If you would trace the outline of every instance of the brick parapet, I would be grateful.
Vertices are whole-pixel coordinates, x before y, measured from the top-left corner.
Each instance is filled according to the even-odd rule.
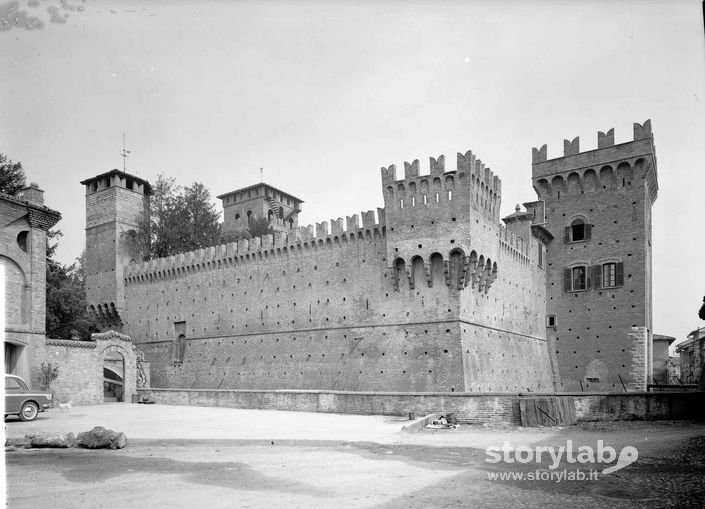
[[[362,223],[361,228],[358,215],[347,216],[345,223],[342,218],[331,220],[330,225],[326,220],[315,225],[301,226],[293,229],[289,232],[276,232],[272,234],[177,254],[169,257],[157,258],[138,264],[132,264],[124,267],[125,283],[128,284],[143,279],[168,277],[174,270],[190,267],[201,269],[209,269],[240,262],[253,261],[266,262],[266,260],[309,247],[316,249],[320,247],[333,248],[340,247],[344,237],[368,238],[372,236],[384,237],[386,233],[384,209],[377,208],[377,220],[373,210],[361,213]]]

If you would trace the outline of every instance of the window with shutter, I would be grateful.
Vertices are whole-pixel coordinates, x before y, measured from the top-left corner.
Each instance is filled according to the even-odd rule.
[[[587,290],[586,266],[580,266],[572,268],[572,276],[571,280],[572,286],[572,291],[576,291]]]
[[[602,280],[602,265],[596,265],[592,267],[592,271],[593,275],[592,277],[594,286],[595,289],[599,289],[603,287]]]
[[[606,263],[602,265],[602,287],[606,288],[616,287],[616,263]]]
[[[575,219],[571,224],[570,229],[571,241],[574,242],[582,241],[586,240],[586,226],[585,222],[581,219]]]
[[[620,262],[616,264],[615,279],[615,285],[618,286],[623,286],[624,284],[624,277],[623,264],[624,263]]]
[[[571,270],[572,269],[565,269],[564,272],[564,289],[567,293],[568,292],[572,291]]]

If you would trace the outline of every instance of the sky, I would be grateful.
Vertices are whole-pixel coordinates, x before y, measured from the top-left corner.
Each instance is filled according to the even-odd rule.
[[[0,19],[21,13],[20,24],[0,25],[0,152],[23,164],[28,178],[45,190],[45,204],[63,213],[58,259],[70,264],[85,248],[84,191],[79,181],[122,166],[123,132],[128,148],[127,171],[153,182],[161,172],[183,185],[202,181],[214,196],[259,182],[262,167],[264,181],[304,200],[301,226],[383,207],[380,167],[420,159],[422,174],[429,171],[428,158],[446,154],[446,169],[455,169],[455,153],[471,150],[503,180],[502,215],[513,213],[515,204],[537,199],[531,185],[531,149],[547,143],[549,158],[562,156],[563,140],[580,136],[582,151],[597,148],[596,133],[614,127],[617,144],[632,140],[632,123],[651,119],[658,161],[659,195],[653,209],[654,331],[681,339],[703,324],[696,315],[705,293],[703,202],[705,183],[705,44],[700,1],[465,1],[461,2],[381,1],[234,1],[0,0]]]

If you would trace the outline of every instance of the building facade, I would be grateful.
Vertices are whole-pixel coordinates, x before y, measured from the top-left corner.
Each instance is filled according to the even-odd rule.
[[[446,169],[444,156],[430,159],[429,174],[421,174],[419,162],[405,163],[403,177],[393,165],[381,169],[384,208],[306,226],[297,226],[301,200],[264,183],[223,194],[224,231],[239,231],[253,217],[267,217],[276,233],[141,263],[122,240],[135,226],[134,216],[149,203],[149,184],[117,170],[85,180],[87,220],[87,278],[89,306],[108,323],[132,337],[150,362],[153,387],[272,389],[321,389],[395,391],[486,391],[513,392],[567,390],[645,389],[650,372],[651,326],[650,208],[656,196],[656,165],[649,121],[642,126],[635,123],[635,141],[614,146],[613,131],[599,137],[599,149],[580,154],[577,141],[567,142],[564,157],[547,160],[545,146],[534,153],[533,182],[540,199],[500,221],[501,180],[470,151],[458,154],[455,169]]]
[[[45,206],[43,192],[37,184],[33,183],[15,196],[0,194],[0,265],[4,267],[5,281],[5,322],[4,335],[5,373],[15,374],[22,377],[34,387],[39,387],[41,380],[40,366],[44,359],[44,346],[46,330],[46,253],[47,231],[60,220],[60,213]]]
[[[547,145],[533,151],[533,185],[541,200],[534,213],[555,237],[548,250],[546,325],[547,334],[563,389],[570,391],[646,390],[652,373],[652,240],[651,209],[658,192],[656,159],[650,120],[641,125],[634,124],[634,141],[614,145],[614,129],[598,134],[598,149],[580,153],[579,139],[565,140],[563,157],[547,159]]]

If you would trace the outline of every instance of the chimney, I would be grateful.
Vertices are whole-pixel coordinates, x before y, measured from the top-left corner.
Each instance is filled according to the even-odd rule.
[[[32,182],[29,186],[24,188],[20,191],[19,196],[23,199],[35,205],[44,206],[44,191],[40,189],[38,184],[36,182]]]

